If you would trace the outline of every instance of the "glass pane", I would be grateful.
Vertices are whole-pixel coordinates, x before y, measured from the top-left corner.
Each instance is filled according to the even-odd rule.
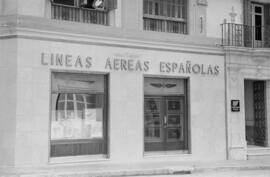
[[[149,13],[147,14],[152,14],[152,8],[153,4],[150,0],[149,5]]]
[[[67,94],[67,100],[69,100],[73,101],[73,94]]]
[[[262,40],[262,16],[260,15],[255,15],[255,40]]]
[[[77,94],[76,96],[76,100],[82,102],[84,101],[83,96],[85,95]]]
[[[155,113],[160,111],[160,99],[154,98],[146,98],[145,101],[145,111],[148,112]]]
[[[94,95],[86,95],[86,100],[87,104],[91,104],[95,105],[96,101],[96,96]]]
[[[260,15],[255,15],[255,25],[256,27],[261,26],[262,26],[262,16]]]
[[[177,115],[168,115],[168,125],[179,126],[180,126],[180,115],[178,114],[179,115],[175,114]]]
[[[85,104],[83,103],[81,103],[77,102],[77,110],[83,111],[85,108]]]
[[[61,4],[74,6],[74,0],[53,0],[54,3]]]
[[[170,140],[179,140],[181,136],[180,131],[181,133],[180,128],[171,128],[167,130],[167,139]]]
[[[160,15],[159,12],[159,3],[155,3],[155,15]]]
[[[104,90],[104,76],[99,76],[83,74],[77,74],[53,73],[52,87],[51,104],[52,111],[51,112],[51,149],[50,156],[54,157],[73,156],[82,155],[103,154],[107,153],[107,143],[104,135],[105,129],[104,130],[105,120],[103,116],[104,112],[104,96],[102,92]],[[95,94],[98,90],[101,94]]]
[[[255,6],[255,13],[262,13],[262,8],[257,6]]]
[[[67,101],[67,108],[65,109],[70,110],[74,110],[74,103],[69,101],[68,103]]]
[[[143,6],[144,12],[144,14],[148,14],[148,0],[144,0]]]
[[[150,126],[157,126],[161,125],[161,122],[159,114],[146,114],[145,117],[145,125]]]
[[[160,139],[161,135],[160,128],[157,127],[153,128],[147,128],[149,127],[145,128],[145,138],[148,140],[156,140]]]
[[[93,103],[91,108],[85,108],[86,102],[69,101],[65,100],[66,101],[61,101],[57,100],[57,96],[52,96],[52,105],[58,105],[53,107],[52,113],[51,138],[52,140],[71,139],[86,139],[99,138],[103,138],[103,106],[97,107],[92,106],[97,104]],[[96,97],[96,95],[86,94],[80,94],[84,101],[87,97]],[[78,97],[78,94],[67,94],[69,95],[73,95]],[[99,97],[97,98],[101,99],[104,97]],[[65,109],[65,104],[67,105]]]
[[[180,102],[177,100],[168,100],[168,111],[180,111]]]
[[[67,94],[59,94],[59,100],[65,100],[65,95]]]
[[[64,109],[65,103],[66,102],[59,102],[61,101],[57,102],[57,106],[56,109],[59,110],[64,110],[65,108]]]

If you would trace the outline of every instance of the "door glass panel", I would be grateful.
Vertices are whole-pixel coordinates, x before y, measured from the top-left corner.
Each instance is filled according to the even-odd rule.
[[[170,141],[180,140],[181,134],[181,132],[180,127],[178,128],[170,128],[166,131],[168,132],[167,135],[167,140]]]
[[[147,98],[145,101],[145,109],[147,113],[158,113],[160,110],[160,99],[154,98]]]
[[[255,15],[255,25],[256,27],[261,26],[262,26],[262,16],[260,15]]]
[[[66,5],[74,6],[75,5],[74,0],[53,0],[54,3]]]
[[[145,137],[146,141],[160,141],[161,139],[161,120],[160,109],[161,99],[157,98],[146,98],[145,101]]]
[[[155,114],[149,113],[151,114],[146,114],[145,117],[145,124],[148,126],[160,126],[161,124],[160,116],[159,114]]]
[[[150,128],[152,127],[148,127],[146,128],[145,129],[145,139],[146,137],[148,141],[150,141],[159,140],[161,136],[160,133],[160,128],[154,127]]]
[[[185,108],[185,103],[186,97],[185,92],[185,81],[182,79],[165,79],[149,78],[145,80],[145,93],[146,95],[144,99],[144,149],[146,152],[151,151],[168,151],[187,150],[188,146],[187,137],[187,124]],[[173,91],[169,90],[173,88],[175,89]]]
[[[168,115],[168,125],[171,126],[180,126],[180,115],[178,114],[174,114],[172,115]]]
[[[168,105],[168,111],[179,111],[180,109],[180,104],[179,100],[169,100],[168,103],[167,107]]]

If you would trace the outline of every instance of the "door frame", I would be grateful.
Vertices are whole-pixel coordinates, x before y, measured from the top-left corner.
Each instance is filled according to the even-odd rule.
[[[246,79],[248,78],[244,79],[244,91],[245,93],[246,88],[245,90],[246,85],[245,83],[249,81],[250,82],[252,82],[252,102],[253,108],[251,109],[254,109],[253,116],[254,122],[255,124],[255,116],[254,99],[254,82],[261,81],[265,82],[264,83],[264,104],[265,114],[264,112],[265,118],[265,145],[263,146],[257,146],[258,147],[262,148],[266,148],[270,146],[270,113],[268,110],[270,107],[270,95],[266,93],[270,91],[270,80],[251,79]],[[246,111],[244,111],[245,115],[245,136],[247,132],[246,127]],[[244,93],[244,101],[245,103],[247,98]],[[254,144],[252,145],[256,146],[255,143],[255,141],[253,142]],[[256,137],[253,134],[254,138]],[[254,128],[255,130],[255,126],[254,124]],[[246,142],[248,143],[247,140]],[[246,107],[245,108],[246,110]]]
[[[147,142],[146,135],[145,137],[145,133],[146,123],[145,125],[146,118],[145,114],[147,114],[144,109],[144,150],[145,152],[170,151],[181,151],[186,147],[188,143],[186,142],[187,132],[186,132],[188,120],[187,121],[186,106],[186,98],[184,94],[180,94],[178,95],[146,95],[144,96],[144,100],[154,98],[152,99],[160,100],[159,105],[160,110],[159,111],[159,117],[160,125],[157,127],[159,128],[160,132],[160,136],[158,139]],[[175,140],[169,140],[168,135],[168,129],[172,129],[174,128],[179,128],[180,130],[180,135],[179,139]],[[169,112],[168,108],[169,102],[170,100],[174,100],[179,101],[179,110],[174,112],[174,111]],[[160,143],[160,145],[159,145],[161,150],[150,150],[146,151],[145,148],[145,143]],[[169,116],[172,115],[179,115],[179,125],[175,127],[175,126],[169,124]],[[179,145],[179,149],[174,149],[173,147],[167,148],[169,144],[174,145],[176,145],[173,143],[180,143]],[[182,108],[181,105],[181,101],[182,103]]]
[[[190,97],[190,84],[189,77],[185,77],[171,76],[158,75],[144,74],[143,76],[142,89],[144,90],[142,93],[143,102],[142,107],[143,110],[142,115],[142,127],[141,131],[143,131],[142,136],[142,152],[143,156],[162,155],[166,155],[185,154],[190,154],[192,153],[191,148],[192,146],[191,141],[191,137],[190,116],[190,101],[189,103]],[[184,150],[170,151],[145,151],[145,125],[144,123],[145,119],[144,112],[145,114],[144,99],[147,96],[184,96],[185,116],[186,121],[185,126],[186,130],[184,132],[185,145],[185,149]],[[184,93],[182,94],[175,94],[171,93],[165,94],[145,93],[145,86],[146,82],[144,82],[148,79],[160,79],[168,80],[172,79],[175,80],[183,80],[184,84]]]
[[[253,44],[257,46],[258,46],[258,43],[262,43],[263,45],[264,41],[264,5],[262,4],[255,3],[251,3],[251,7],[252,23],[252,28],[255,28],[252,30],[253,36],[253,41],[257,44]],[[261,24],[262,22],[261,31],[261,40],[256,40],[256,21],[255,23],[256,18],[255,17],[256,15],[260,15],[261,17]],[[262,11],[261,13],[256,13],[255,11],[255,7],[259,7],[263,10]]]

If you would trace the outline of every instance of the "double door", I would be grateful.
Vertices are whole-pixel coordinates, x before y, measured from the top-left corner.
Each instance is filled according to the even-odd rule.
[[[184,150],[187,148],[186,127],[185,125],[187,124],[185,117],[186,116],[185,109],[185,96],[145,96],[144,105],[144,134],[145,138],[144,143],[145,152],[154,151],[167,151]]]

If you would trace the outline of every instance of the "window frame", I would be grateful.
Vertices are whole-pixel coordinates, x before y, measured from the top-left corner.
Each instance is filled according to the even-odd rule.
[[[104,73],[99,74],[95,73],[81,72],[71,71],[73,72],[66,71],[52,70],[50,75],[51,75],[50,87],[50,91],[49,95],[50,99],[49,114],[50,114],[49,119],[49,128],[48,145],[49,149],[48,154],[49,162],[53,163],[66,162],[87,161],[92,160],[101,159],[105,160],[109,158],[109,119],[108,115],[109,109],[108,111],[109,106],[108,97],[108,85],[109,83],[108,78],[109,78],[108,74]],[[54,108],[53,109],[52,99],[52,95],[61,92],[55,92],[53,89],[53,78],[55,73],[68,74],[72,74],[70,75],[76,74],[89,75],[93,77],[98,76],[103,76],[104,91],[102,92],[90,92],[80,91],[71,93],[70,91],[63,91],[60,93],[69,94],[73,94],[73,100],[75,99],[77,101],[75,97],[74,99],[74,93],[77,96],[76,94],[94,94],[95,96],[102,95],[103,116],[102,119],[103,119],[102,124],[102,134],[103,134],[102,138],[72,139],[63,139],[55,140],[51,139],[52,123],[52,116]],[[64,144],[89,143],[101,142],[101,140],[104,144],[105,150],[105,152],[101,154],[93,154],[75,155],[53,156],[51,155],[52,146],[54,143],[58,145]],[[78,103],[76,102],[77,103],[73,103],[73,105]]]
[[[68,5],[59,3],[55,3],[54,0],[51,0],[50,7],[51,19],[55,20],[68,21],[83,23],[94,24],[102,25],[106,26],[110,25],[109,18],[110,20],[110,15],[109,11],[115,9],[113,8],[117,8],[117,4],[113,6],[112,3],[104,2],[104,8],[95,8],[91,6],[91,8],[80,4],[80,0],[74,0],[74,5]],[[107,7],[106,5],[111,5]]]
[[[167,0],[143,0],[143,29],[149,31],[155,31],[171,33],[184,34],[188,34],[188,4],[188,0],[175,0],[173,5],[168,5],[173,1],[167,2]],[[158,13],[157,15],[155,7],[157,2],[158,4]],[[182,5],[178,2],[182,1]],[[149,6],[153,7],[149,9]],[[178,8],[175,8],[175,6],[178,6]],[[182,7],[182,10],[179,9]],[[148,5],[151,3],[152,5]],[[146,4],[148,4],[147,6],[146,8]],[[168,15],[168,11],[170,11],[169,13]],[[162,8],[163,10],[160,9]],[[148,10],[151,9],[153,10]],[[152,27],[155,26],[157,27]]]

